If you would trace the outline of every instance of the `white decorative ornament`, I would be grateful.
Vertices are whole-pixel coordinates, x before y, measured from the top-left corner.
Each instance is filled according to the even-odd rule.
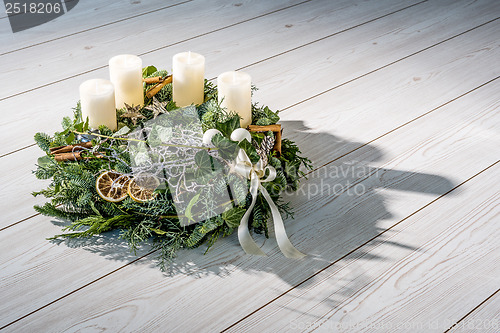
[[[230,139],[234,141],[240,142],[244,140],[245,139],[249,142],[251,142],[251,135],[249,131],[243,128],[236,128],[231,134]]]
[[[204,133],[203,138],[203,143],[206,145],[213,145],[212,142],[212,138],[217,134],[222,134],[219,130],[215,129],[209,129]]]

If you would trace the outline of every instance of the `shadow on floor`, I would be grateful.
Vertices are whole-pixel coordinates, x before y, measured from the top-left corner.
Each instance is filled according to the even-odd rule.
[[[243,271],[252,275],[271,274],[279,278],[280,283],[273,282],[272,286],[284,291],[291,287],[304,288],[315,282],[315,274],[327,267],[333,268],[340,267],[353,256],[372,260],[385,261],[384,257],[374,255],[369,251],[383,241],[397,248],[415,250],[410,245],[386,241],[385,231],[400,220],[387,221],[393,217],[385,202],[384,189],[428,194],[427,202],[451,190],[454,186],[451,181],[441,176],[400,170],[377,168],[372,165],[381,160],[383,153],[374,146],[358,142],[350,142],[326,133],[314,133],[300,121],[283,121],[284,136],[298,143],[305,155],[318,162],[314,166],[315,170],[308,175],[308,179],[303,181],[299,190],[294,193],[285,193],[284,199],[290,202],[296,213],[295,218],[286,220],[285,226],[292,243],[301,251],[308,254],[306,258],[298,260],[284,258],[278,248],[271,229],[271,236],[268,240],[262,235],[252,235],[256,241],[269,256],[265,257],[245,255],[238,242],[236,233],[220,241],[204,256],[205,246],[192,250],[182,250],[165,273],[166,277],[182,274],[200,278],[209,276],[224,277]],[[129,251],[126,243],[117,238],[117,232],[88,240],[71,240],[65,242],[69,247],[81,246],[112,260],[131,261],[138,257]],[[406,216],[421,208],[423,202],[411,202],[397,213]],[[154,258],[158,255],[154,253],[132,264],[157,268]],[[357,280],[360,287],[366,282],[361,269]],[[237,278],[244,285],[246,280],[255,285],[251,277],[241,277]],[[147,254],[150,248],[146,245],[137,255]],[[197,299],[203,299],[203,291],[197,290]],[[263,278],[262,291],[270,287]],[[223,284],[225,279],[217,279],[214,284]],[[328,165],[322,155],[328,156]],[[353,290],[345,290],[346,296]],[[207,296],[212,290],[206,290]]]

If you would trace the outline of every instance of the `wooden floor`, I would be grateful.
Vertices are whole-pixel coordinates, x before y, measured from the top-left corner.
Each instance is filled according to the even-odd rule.
[[[0,213],[0,329],[9,332],[244,332],[326,331],[331,332],[500,332],[500,324],[500,68],[500,2],[496,0],[277,0],[273,1],[227,0],[140,0],[86,1],[54,21],[13,34],[3,10],[0,15]],[[204,256],[205,247],[181,252],[168,273],[161,273],[146,248],[135,257],[114,234],[86,241],[52,243],[45,239],[61,231],[60,222],[36,214],[32,206],[45,201],[29,194],[45,186],[30,173],[42,152],[32,143],[35,131],[55,132],[78,99],[78,85],[88,78],[108,77],[107,59],[123,52],[141,55],[143,62],[170,70],[172,55],[190,49],[206,56],[206,77],[212,79],[224,71],[238,69],[248,72],[258,88],[253,100],[280,110],[285,136],[297,141],[301,149],[313,160],[315,169],[303,183],[300,193],[288,196],[297,215],[284,223],[293,244],[308,256],[301,260],[284,259],[273,238],[255,237],[269,257],[245,256],[235,234],[219,242]]]

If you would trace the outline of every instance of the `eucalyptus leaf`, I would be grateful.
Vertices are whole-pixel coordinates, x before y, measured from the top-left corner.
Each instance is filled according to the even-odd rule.
[[[45,156],[39,157],[37,160],[37,165],[41,167],[47,167],[53,164],[53,163],[52,159],[48,156],[47,155]]]
[[[200,195],[200,193],[199,193],[193,197],[188,204],[188,205],[186,208],[185,213],[184,215],[188,218],[189,222],[194,222],[194,220],[192,216],[192,209],[194,205],[198,202]]]
[[[72,131],[67,137],[66,139],[66,143],[69,145],[70,144],[74,141],[75,137],[75,135]]]
[[[142,71],[142,75],[143,77],[147,77],[156,72],[157,72],[157,68],[155,66],[149,65],[151,66],[144,67]]]

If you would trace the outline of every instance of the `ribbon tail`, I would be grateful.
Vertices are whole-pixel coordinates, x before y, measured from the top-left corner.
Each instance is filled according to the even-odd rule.
[[[245,252],[245,253],[249,254],[265,256],[267,255],[260,249],[251,236],[248,227],[248,220],[256,202],[257,196],[257,191],[259,187],[259,180],[255,172],[251,172],[251,187],[250,189],[252,197],[252,201],[250,206],[246,212],[241,220],[240,224],[238,228],[238,237],[240,244]]]
[[[286,233],[283,221],[278,209],[267,191],[263,186],[259,185],[259,188],[271,209],[274,225],[275,232],[278,245],[281,251],[285,257],[289,258],[298,259],[303,257],[307,255],[297,250],[290,241]]]

